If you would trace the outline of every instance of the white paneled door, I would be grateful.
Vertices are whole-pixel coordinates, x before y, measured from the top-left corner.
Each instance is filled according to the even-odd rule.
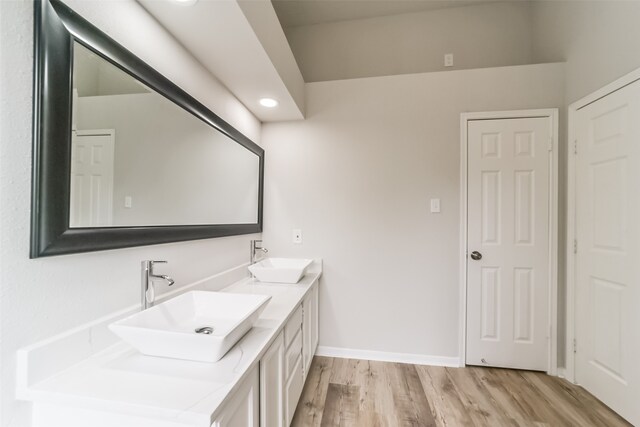
[[[469,120],[467,126],[468,179],[467,188],[467,315],[466,364],[547,371],[549,360],[549,318],[550,249],[549,238],[550,216],[550,154],[553,138],[551,117],[537,117],[488,120]]]
[[[75,131],[72,140],[71,188],[70,199],[70,227],[84,227],[107,226],[112,225],[113,205],[114,155],[114,130],[100,131]]]
[[[575,266],[576,316],[576,341],[575,378],[578,383],[635,425],[640,425],[640,229],[638,222],[640,218],[640,82],[635,82],[589,104],[576,112],[574,125],[576,140],[575,160],[576,218],[576,262]]]

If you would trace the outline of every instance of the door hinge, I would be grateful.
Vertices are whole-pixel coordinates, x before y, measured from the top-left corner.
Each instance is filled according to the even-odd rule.
[[[577,239],[574,239],[573,244],[573,253],[576,254],[577,254]]]
[[[575,339],[573,339],[573,352],[574,354],[577,353],[577,340]]]
[[[577,155],[578,153],[578,143],[577,139],[575,140],[574,141],[574,155]]]
[[[553,151],[553,139],[551,136],[548,141],[548,150],[549,152]]]

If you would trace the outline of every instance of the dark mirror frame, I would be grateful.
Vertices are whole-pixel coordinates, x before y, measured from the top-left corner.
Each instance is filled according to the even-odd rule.
[[[34,85],[31,244],[31,258],[209,238],[262,232],[264,164],[264,150],[223,120],[194,98],[134,55],[58,0],[36,0],[34,6]],[[73,46],[75,40],[252,152],[259,157],[258,221],[251,224],[218,224],[87,228],[69,228],[72,118]]]

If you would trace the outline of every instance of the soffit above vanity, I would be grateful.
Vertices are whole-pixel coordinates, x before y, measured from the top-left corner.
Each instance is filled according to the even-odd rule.
[[[240,2],[233,0],[189,2],[185,4],[170,0],[137,0],[141,5],[156,19],[251,111],[262,122],[304,119],[304,81],[270,1],[248,1]],[[280,104],[275,108],[267,108],[260,105],[259,100],[266,97],[276,99]]]

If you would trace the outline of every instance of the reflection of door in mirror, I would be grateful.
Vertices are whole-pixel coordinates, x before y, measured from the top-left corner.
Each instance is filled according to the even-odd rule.
[[[73,133],[72,142],[72,154],[70,208],[70,227],[76,227],[112,226],[113,200],[114,139],[114,130],[81,130]]]

